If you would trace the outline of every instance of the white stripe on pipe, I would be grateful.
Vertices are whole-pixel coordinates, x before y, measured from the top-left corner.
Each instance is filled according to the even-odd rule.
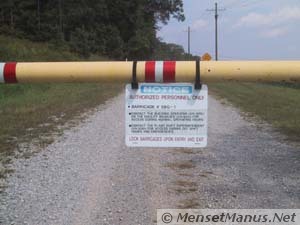
[[[163,81],[163,70],[164,62],[162,61],[157,61],[155,67],[155,81],[158,83],[162,83]]]
[[[4,83],[5,82],[4,79],[4,69],[5,63],[0,63],[0,83]]]

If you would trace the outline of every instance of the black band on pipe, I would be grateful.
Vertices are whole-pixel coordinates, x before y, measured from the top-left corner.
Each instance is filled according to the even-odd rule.
[[[202,86],[201,82],[200,69],[200,59],[199,59],[197,60],[196,61],[196,74],[195,85],[195,89],[197,90],[201,90]]]
[[[132,77],[132,81],[131,83],[132,89],[138,89],[137,74],[136,75],[137,67],[137,61],[134,61],[133,64]]]

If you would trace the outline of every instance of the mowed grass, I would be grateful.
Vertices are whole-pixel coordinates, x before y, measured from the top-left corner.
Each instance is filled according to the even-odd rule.
[[[118,84],[107,84],[86,83],[82,84],[13,84],[15,85],[0,84],[0,178],[5,177],[6,171],[6,165],[20,143],[24,142],[29,142],[34,139],[41,140],[46,136],[50,138],[43,140],[46,144],[51,143],[51,133],[62,132],[58,128],[78,117],[84,112],[88,111],[103,103],[110,98],[117,95],[123,87]],[[10,37],[0,36],[0,61],[6,62],[11,61],[66,61],[89,60],[100,60],[105,58],[98,56],[94,56],[88,59],[84,59],[77,55],[69,51],[69,49],[63,46],[59,46],[49,43],[35,43]]]
[[[10,151],[14,140],[17,141],[29,133],[34,136],[41,135],[53,128],[57,125],[61,125],[79,114],[99,105],[103,103],[108,99],[116,95],[120,89],[120,85],[98,84],[36,84],[32,85],[0,85],[0,152]],[[48,124],[47,126],[43,126],[43,124]]]
[[[287,136],[289,140],[300,142],[300,84],[284,84],[276,83],[272,84],[258,83],[244,83],[229,82],[225,83],[218,83],[209,85],[211,91],[218,96],[222,98],[225,98],[234,105],[238,107],[243,111],[248,113],[248,115],[257,116],[272,125],[273,127]]]

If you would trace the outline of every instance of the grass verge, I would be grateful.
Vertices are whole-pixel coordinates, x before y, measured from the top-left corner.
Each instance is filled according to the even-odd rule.
[[[79,114],[103,103],[108,99],[114,96],[118,93],[119,85],[83,84],[37,84],[33,85],[0,85],[0,144],[0,152],[8,152],[11,148],[12,141],[20,139],[28,134],[33,135],[33,132],[36,128],[40,128],[35,133],[41,135],[53,126],[60,125],[68,120],[72,119]]]
[[[237,107],[253,116],[257,116],[272,125],[273,127],[287,136],[289,140],[300,142],[300,84],[295,84],[291,85],[278,83],[274,84],[254,83],[243,83],[230,82],[226,83],[218,83],[209,85],[211,91],[221,98],[225,98],[230,102]]]
[[[41,143],[48,144],[52,142],[50,133],[55,132],[60,132],[58,127],[63,125],[77,117],[83,113],[103,103],[108,99],[118,94],[122,85],[96,84],[30,84],[0,85],[0,86],[0,178],[4,178],[8,171],[6,166],[9,162],[12,155],[16,152],[16,148],[20,143],[30,141],[34,139],[41,141]],[[98,56],[93,56],[89,59],[83,59],[79,56],[69,51],[67,47],[46,43],[35,43],[25,40],[17,39],[12,37],[0,36],[0,61],[66,61],[89,60],[102,60],[105,58]]]
[[[45,84],[41,85],[0,85],[0,174],[0,178],[4,178],[11,170],[6,166],[9,164],[11,157],[17,153],[29,158],[34,152],[31,148],[16,149],[22,143],[29,143],[34,140],[39,149],[43,149],[46,145],[50,144],[54,139],[53,133],[57,134],[63,131],[58,127],[62,126],[78,117],[83,113],[103,103],[108,99],[116,95],[121,87],[120,85],[82,84]]]

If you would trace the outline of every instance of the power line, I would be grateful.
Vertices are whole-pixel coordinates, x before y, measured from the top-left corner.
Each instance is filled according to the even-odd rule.
[[[234,1],[226,5],[225,4],[226,9],[230,9],[239,5],[242,3],[246,3],[248,1],[235,0],[237,1]]]
[[[199,14],[201,15],[197,18],[200,19],[205,17],[203,16],[206,16],[210,13],[206,10],[201,13],[203,14]]]
[[[258,1],[248,2],[248,4],[246,3],[241,6],[243,7],[247,7],[257,5],[257,3],[261,3],[264,1],[260,0],[256,0]]]
[[[247,7],[256,5],[257,3],[261,3],[264,1],[262,0],[254,0],[250,2],[248,1],[237,1],[233,2],[225,7],[227,8],[225,9],[233,10],[231,9],[241,8],[245,8]]]

